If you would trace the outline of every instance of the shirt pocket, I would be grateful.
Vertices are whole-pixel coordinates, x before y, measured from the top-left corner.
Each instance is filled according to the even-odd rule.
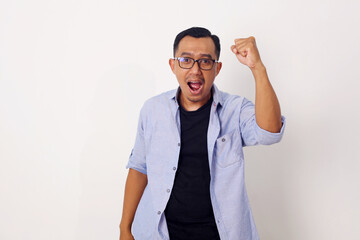
[[[240,134],[240,132],[236,130],[233,131],[224,135],[220,137],[216,140],[215,151],[215,160],[217,165],[223,168],[229,167],[230,166],[241,161],[243,158],[242,144]]]

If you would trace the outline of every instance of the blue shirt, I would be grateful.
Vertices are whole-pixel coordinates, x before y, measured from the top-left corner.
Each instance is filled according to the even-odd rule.
[[[255,107],[252,102],[243,97],[233,95],[220,91],[213,84],[213,102],[211,107],[207,138],[209,165],[211,178],[210,185],[210,195],[217,227],[222,240],[248,240],[259,239],[247,196],[244,178],[244,162],[243,147],[260,144],[269,145],[281,141],[285,126],[285,118],[281,116],[283,125],[279,133],[272,133],[260,128],[256,123],[255,114]],[[146,101],[141,111],[138,126],[135,144],[126,167],[131,168],[147,175],[148,182],[136,211],[132,227],[132,232],[136,240],[168,240],[169,236],[164,212],[171,193],[177,168],[180,150],[180,126],[179,105],[177,101],[178,89],[163,93]]]

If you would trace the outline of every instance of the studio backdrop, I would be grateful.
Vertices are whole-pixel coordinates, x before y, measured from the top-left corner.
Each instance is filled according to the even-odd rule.
[[[262,240],[319,240],[360,239],[360,176],[359,145],[360,99],[359,43],[360,3],[354,0],[336,1],[264,1],[164,1],[80,0],[50,1],[0,0],[0,240],[43,240],[85,240],[118,239],[125,182],[127,174],[125,167],[135,140],[137,122],[142,105],[148,98],[179,86],[167,62],[172,56],[172,44],[177,33],[192,26],[205,27],[220,37],[222,50],[220,57],[223,67],[215,82],[221,90],[255,100],[255,84],[250,70],[239,63],[230,50],[235,38],[254,36],[263,62],[279,99],[282,113],[287,119],[285,134],[280,144],[245,148],[245,165],[246,185],[256,225]]]

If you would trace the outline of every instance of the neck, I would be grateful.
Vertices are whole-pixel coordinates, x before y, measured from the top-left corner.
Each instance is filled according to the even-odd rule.
[[[205,98],[200,100],[201,101],[192,101],[188,99],[185,98],[181,92],[180,93],[180,103],[183,108],[187,111],[195,111],[202,107],[203,105],[207,103],[211,96],[211,92],[209,92],[209,93]]]

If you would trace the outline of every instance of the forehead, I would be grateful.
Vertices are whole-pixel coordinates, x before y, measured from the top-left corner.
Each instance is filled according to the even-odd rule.
[[[215,45],[213,41],[210,37],[196,38],[189,36],[187,36],[180,40],[176,54],[178,56],[183,55],[181,54],[187,53],[186,55],[196,56],[205,55],[211,55],[214,59],[216,55],[215,52]]]

